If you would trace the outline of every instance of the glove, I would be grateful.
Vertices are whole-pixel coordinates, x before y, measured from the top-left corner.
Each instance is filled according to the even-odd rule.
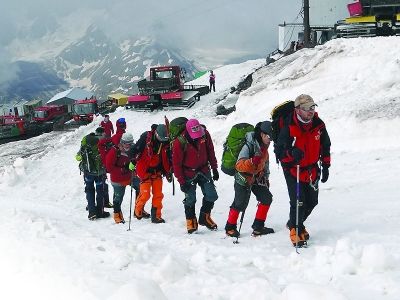
[[[251,158],[251,160],[252,164],[256,166],[256,165],[260,164],[262,157],[258,155],[257,155]]]
[[[213,169],[212,172],[213,175],[212,178],[214,181],[218,181],[219,177],[219,173],[217,169]]]
[[[329,167],[327,166],[323,166],[322,169],[322,173],[321,182],[324,183],[328,180],[329,176]]]
[[[293,148],[291,151],[291,156],[293,157],[293,161],[296,165],[297,164],[302,160],[304,156],[304,152],[301,150],[297,148]]]
[[[128,168],[130,171],[134,171],[135,170],[135,166],[131,161],[128,166]]]
[[[82,161],[82,157],[81,154],[76,154],[75,158],[77,162],[78,160],[78,162]]]
[[[192,185],[189,183],[187,182],[183,184],[180,186],[181,191],[185,193],[186,194],[188,192]]]
[[[168,182],[171,183],[172,181],[172,173],[168,173],[170,174],[166,174],[165,176]]]

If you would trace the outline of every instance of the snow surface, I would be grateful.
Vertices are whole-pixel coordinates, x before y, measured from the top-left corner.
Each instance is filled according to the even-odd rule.
[[[244,219],[240,244],[234,245],[231,238],[226,238],[223,229],[233,197],[233,179],[223,174],[216,184],[219,196],[212,214],[220,229],[213,233],[200,226],[198,234],[186,234],[182,194],[177,186],[173,197],[171,185],[166,182],[163,214],[166,224],[152,224],[147,220],[132,220],[132,230],[127,232],[128,224],[116,225],[111,218],[90,222],[87,218],[83,181],[74,158],[82,137],[95,129],[100,120],[71,132],[46,134],[29,140],[0,145],[0,174],[0,273],[1,299],[247,299],[308,300],[331,299],[400,299],[400,264],[398,224],[400,213],[398,182],[400,151],[399,131],[400,125],[400,66],[399,37],[366,39],[335,40],[314,49],[305,49],[257,71],[253,76],[253,86],[239,96],[236,112],[228,116],[215,116],[216,106],[232,97],[227,97],[231,87],[265,63],[262,59],[241,64],[225,66],[215,70],[217,92],[203,97],[200,102],[187,111],[167,111],[154,113],[127,111],[122,108],[110,116],[113,122],[120,117],[126,117],[129,131],[137,138],[154,123],[162,123],[165,114],[171,119],[181,115],[199,118],[211,132],[219,160],[224,139],[230,127],[237,122],[256,122],[267,119],[272,108],[283,100],[292,99],[301,93],[310,93],[318,104],[318,112],[326,123],[332,142],[332,164],[329,181],[321,185],[319,204],[306,224],[311,236],[309,247],[296,253],[289,240],[289,233],[285,227],[289,208],[287,191],[281,169],[271,160],[271,188],[274,198],[266,224],[276,230],[275,234],[257,238],[250,237],[257,202],[252,197]],[[129,215],[130,190],[127,189],[122,208],[127,220]],[[207,83],[207,76],[203,76],[194,83]]]

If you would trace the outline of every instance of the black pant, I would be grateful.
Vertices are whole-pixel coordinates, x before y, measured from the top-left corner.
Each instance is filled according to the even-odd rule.
[[[210,82],[210,93],[213,89],[213,92],[215,92],[215,82]]]
[[[243,211],[247,208],[251,194],[251,191],[256,197],[257,201],[263,204],[268,205],[272,204],[272,195],[268,187],[255,184],[251,186],[243,186],[235,182],[234,186],[235,194],[234,200],[231,207],[239,211]]]
[[[318,190],[315,191],[308,183],[299,182],[299,202],[303,204],[299,206],[299,217],[298,221],[300,231],[304,229],[304,222],[318,203]],[[293,177],[288,171],[284,171],[284,173],[287,185],[290,201],[290,207],[289,220],[288,225],[290,229],[296,227],[296,216],[297,194],[296,190],[297,186],[296,177]]]

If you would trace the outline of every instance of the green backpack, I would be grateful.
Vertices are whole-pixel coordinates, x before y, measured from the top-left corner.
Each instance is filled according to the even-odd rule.
[[[246,123],[240,123],[233,126],[230,131],[227,137],[225,142],[223,151],[222,158],[221,170],[226,174],[231,176],[235,176],[235,167],[237,160],[239,154],[243,146],[246,142],[246,133],[254,131],[254,126],[250,124]]]
[[[189,120],[185,117],[177,117],[169,122],[169,135],[170,141],[172,141],[180,135],[185,129],[186,123]]]
[[[79,165],[81,172],[87,172],[94,175],[100,175],[106,173],[105,168],[101,160],[101,157],[98,149],[98,145],[99,137],[93,134],[89,134],[82,139],[81,144],[80,153],[82,160]]]

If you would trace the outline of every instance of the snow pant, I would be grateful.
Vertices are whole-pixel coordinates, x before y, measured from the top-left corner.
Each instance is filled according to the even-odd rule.
[[[298,217],[299,227],[299,231],[304,230],[304,222],[318,203],[318,190],[314,190],[309,184],[310,183],[299,182],[300,187],[299,190],[299,202],[303,204],[300,204],[298,209],[299,213]],[[284,171],[286,181],[290,200],[290,207],[289,220],[287,224],[290,229],[295,228],[296,226],[296,211],[297,201],[296,188],[297,186],[296,177],[293,177],[288,171]]]
[[[233,203],[232,203],[228,217],[226,229],[230,229],[236,227],[239,212],[244,212],[248,205],[251,194],[252,192],[256,197],[258,204],[255,219],[252,226],[253,229],[259,228],[263,228],[264,226],[268,211],[272,202],[273,197],[267,186],[254,184],[251,186],[245,186],[235,182],[234,185],[235,194]]]
[[[104,199],[104,203],[109,203],[109,190],[108,185],[106,179],[107,181],[107,176],[105,173],[104,178],[104,188],[103,193]]]
[[[213,205],[218,198],[214,183],[211,176],[210,172],[206,173],[208,174],[198,173],[195,178],[186,181],[192,184],[190,188],[185,195],[185,199],[184,202],[185,206],[191,207],[195,207],[196,201],[196,190],[197,184],[199,185],[203,194],[203,202],[209,202]]]
[[[140,192],[138,197],[136,201],[135,210],[136,215],[141,216],[143,210],[146,203],[151,197],[151,193],[153,194],[152,201],[152,210],[155,211],[155,218],[161,218],[162,201],[164,196],[162,192],[162,188],[163,182],[161,174],[155,174],[144,180],[140,184]]]
[[[215,92],[215,82],[210,82],[210,89],[209,87],[211,93],[211,91]]]
[[[113,205],[114,213],[118,213],[121,212],[121,206],[125,192],[126,186],[111,182],[113,183],[110,184],[112,184],[114,192],[113,197]]]
[[[89,213],[95,213],[104,211],[104,198],[105,184],[105,180],[104,175],[95,176],[95,175],[86,174],[84,174],[85,190]]]

